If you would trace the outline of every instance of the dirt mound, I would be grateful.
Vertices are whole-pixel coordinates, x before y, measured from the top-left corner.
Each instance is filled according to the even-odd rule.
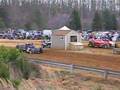
[[[39,78],[30,78],[29,80],[25,80],[23,79],[20,84],[18,88],[18,90],[99,90],[97,89],[102,90],[119,90],[120,88],[119,83],[120,85],[120,82],[118,81],[112,81],[114,80],[106,81],[102,80],[104,79],[92,77],[86,75],[86,76],[82,74],[81,74],[78,72],[74,72],[72,73],[68,71],[61,69],[57,68],[53,68],[46,66],[40,66],[38,67],[41,73]],[[8,83],[4,80],[0,79],[1,83],[0,84],[0,90],[16,90],[9,81]]]

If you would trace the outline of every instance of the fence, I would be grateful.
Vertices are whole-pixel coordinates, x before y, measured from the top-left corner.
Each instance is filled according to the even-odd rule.
[[[47,60],[35,60],[29,59],[30,62],[38,64],[47,64],[47,65],[59,67],[69,69],[72,71],[72,70],[77,69],[91,72],[102,73],[102,74],[105,80],[106,79],[110,76],[113,77],[120,79],[120,71],[115,71],[107,69],[103,69],[90,67],[84,66],[80,66],[72,64],[66,64],[58,62],[55,62]]]

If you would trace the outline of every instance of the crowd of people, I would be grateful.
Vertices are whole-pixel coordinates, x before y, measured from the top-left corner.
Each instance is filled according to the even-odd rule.
[[[82,33],[82,39],[84,40],[88,40],[92,38],[97,39],[107,39],[111,41],[120,41],[120,32],[118,31],[105,31],[93,32],[89,32],[85,31],[83,32]]]
[[[19,30],[13,30],[1,31],[0,34],[0,39],[28,39],[37,40],[35,39],[39,40],[37,39],[43,39],[43,36],[48,39],[50,40],[51,34],[50,32],[50,35],[45,36],[44,34],[44,30],[42,31],[33,30],[31,31],[26,31],[22,29],[17,29]],[[91,38],[98,39],[107,39],[111,41],[120,41],[120,31],[95,31],[97,32],[93,31],[89,31],[91,32],[85,31],[84,31],[80,34],[82,35],[82,39],[85,40],[90,40]]]
[[[30,31],[26,31],[21,29],[17,30],[13,30],[3,31],[0,32],[0,39],[34,39],[32,40],[37,39],[41,39],[42,35],[42,32],[40,31],[34,30]]]

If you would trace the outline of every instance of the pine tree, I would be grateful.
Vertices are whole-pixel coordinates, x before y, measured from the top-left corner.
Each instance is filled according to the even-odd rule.
[[[36,11],[34,11],[33,18],[34,25],[35,25],[35,23],[38,28],[42,28],[44,25],[44,21],[40,11],[36,9]]]
[[[97,30],[102,30],[102,20],[101,15],[97,12],[99,11],[96,11],[93,21],[92,25],[92,29],[96,31],[96,30],[99,31]]]
[[[26,30],[31,30],[32,28],[31,29],[32,26],[30,22],[29,22],[24,25],[24,26]]]
[[[2,18],[0,18],[0,28],[4,28],[5,26],[5,24]]]
[[[111,28],[111,21],[112,23],[111,15],[109,14],[111,14],[109,10],[104,10],[102,14],[103,18],[103,23],[104,21],[103,25],[105,30],[110,30]]]
[[[81,30],[81,24],[80,15],[78,11],[74,9],[71,16],[71,20],[69,24],[72,29],[77,30]]]
[[[111,29],[113,30],[117,30],[118,26],[117,25],[117,20],[115,14],[112,14],[111,19],[112,17],[112,24]]]
[[[106,30],[116,30],[117,28],[117,21],[116,16],[109,11],[110,10],[106,10],[103,12],[103,16],[104,28]]]
[[[7,26],[8,26],[8,24],[9,22],[7,17],[8,15],[5,9],[5,7],[1,7],[0,5],[0,28]]]

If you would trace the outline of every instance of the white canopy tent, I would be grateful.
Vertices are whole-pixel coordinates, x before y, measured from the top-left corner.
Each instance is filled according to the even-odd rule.
[[[61,27],[63,28],[57,29],[60,30],[72,30],[66,26]]]

